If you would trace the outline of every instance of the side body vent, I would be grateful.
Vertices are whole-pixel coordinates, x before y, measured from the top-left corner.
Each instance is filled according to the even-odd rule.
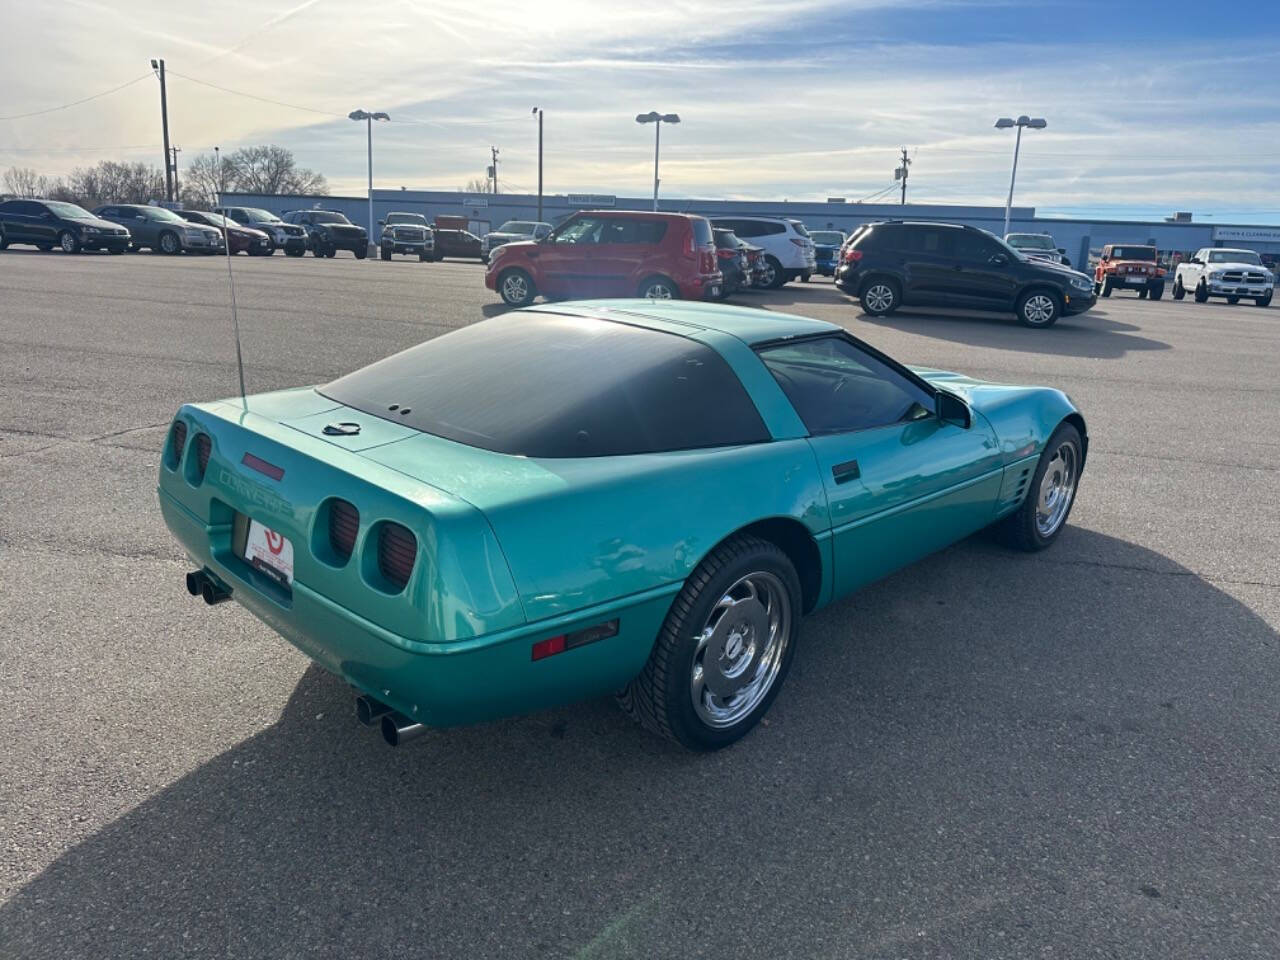
[[[338,558],[344,561],[350,557],[353,551],[359,527],[360,517],[357,508],[349,502],[341,499],[332,499],[329,505],[329,543]]]
[[[402,525],[392,522],[385,522],[379,526],[378,549],[378,568],[383,577],[398,589],[403,589],[408,582],[415,563],[417,548],[416,538],[412,532]]]

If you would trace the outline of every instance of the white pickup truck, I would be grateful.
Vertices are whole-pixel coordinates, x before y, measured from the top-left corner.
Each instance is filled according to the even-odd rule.
[[[1225,297],[1230,304],[1236,304],[1242,299],[1253,299],[1256,306],[1265,307],[1271,303],[1275,279],[1274,275],[1264,267],[1257,253],[1249,250],[1222,248],[1201,248],[1193,257],[1177,265],[1172,295],[1175,300],[1181,300],[1188,292],[1192,293],[1196,301],[1202,303],[1213,297]]]

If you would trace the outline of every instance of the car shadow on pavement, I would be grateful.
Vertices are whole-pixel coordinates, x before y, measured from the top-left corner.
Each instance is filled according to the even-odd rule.
[[[1112,319],[1100,310],[1060,319],[1053,327],[1045,330],[1023,327],[1012,314],[1008,316],[946,310],[902,309],[886,317],[876,317],[863,313],[858,305],[850,304],[854,311],[845,327],[856,333],[858,323],[869,323],[967,345],[1050,355],[1072,356],[1102,359],[1116,359],[1133,352],[1173,349],[1167,342],[1134,334],[1141,327]]]
[[[1159,553],[1071,526],[1051,551],[1027,557],[974,537],[809,619],[794,670],[766,723],[740,744],[713,755],[692,755],[640,731],[605,700],[479,727],[439,731],[396,751],[356,724],[316,723],[317,715],[351,711],[350,690],[314,666],[305,673],[275,724],[201,766],[67,851],[0,907],[0,951],[7,959],[205,955],[230,957],[375,956],[991,956],[1074,955],[1105,942],[1126,956],[1246,955],[1248,942],[1276,944],[1274,828],[1278,747],[1262,717],[1274,717],[1278,634],[1239,600]],[[734,917],[707,936],[714,917]]]

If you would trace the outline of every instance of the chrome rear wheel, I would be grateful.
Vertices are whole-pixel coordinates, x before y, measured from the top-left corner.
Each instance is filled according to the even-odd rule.
[[[790,636],[792,615],[790,598],[780,579],[772,573],[761,571],[742,577],[727,590],[713,608],[699,635],[690,678],[690,690],[695,711],[702,721],[712,728],[730,727],[749,715],[767,696],[778,675]]]

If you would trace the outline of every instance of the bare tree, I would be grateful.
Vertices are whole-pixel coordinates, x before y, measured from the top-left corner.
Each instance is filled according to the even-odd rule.
[[[180,199],[184,206],[199,209],[209,209],[216,205],[220,193],[232,189],[237,189],[234,173],[229,159],[224,157],[220,161],[215,153],[197,155],[187,167],[185,174],[181,181],[181,195]]]
[[[492,192],[492,183],[490,179],[486,178],[473,177],[461,188],[463,192],[483,194],[487,194]]]
[[[262,145],[237,150],[227,158],[235,191],[239,192],[265,194],[326,194],[328,190],[326,179],[322,175],[307,169],[298,167],[291,151],[277,145]]]
[[[47,196],[51,185],[47,177],[40,175],[32,168],[22,168],[14,166],[5,171],[3,176],[4,192],[17,197],[28,198],[42,197]]]

